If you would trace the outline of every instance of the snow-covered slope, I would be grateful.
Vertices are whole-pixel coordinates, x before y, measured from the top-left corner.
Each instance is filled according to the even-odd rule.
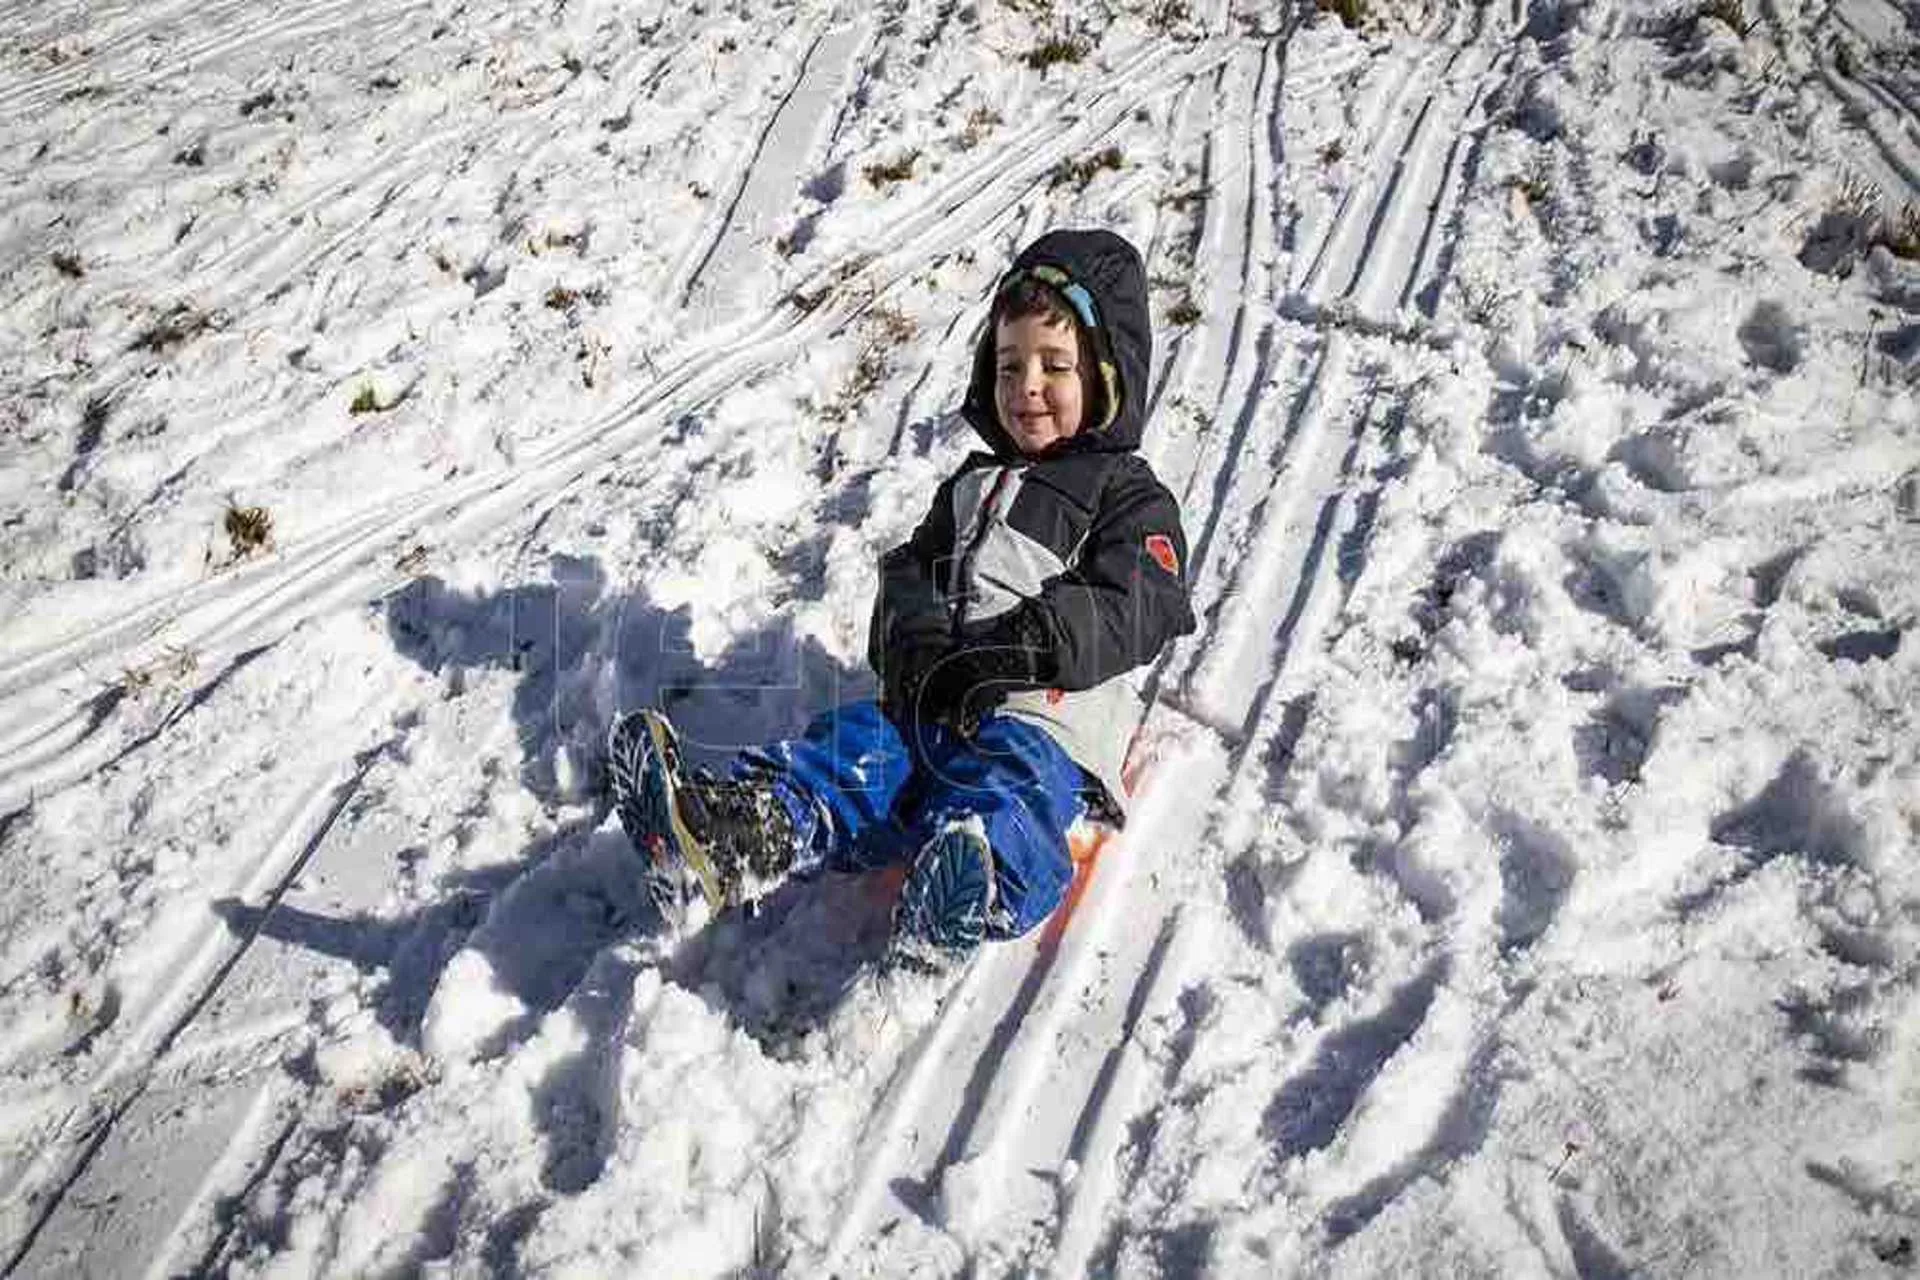
[[[64,3],[0,12],[0,603],[0,1266],[24,1275],[1875,1275],[1913,1266],[1920,1213],[1920,429],[1920,14],[1879,0],[1693,11],[1611,2],[1374,7],[1362,33],[1310,8],[1173,0],[1104,4],[670,5],[502,0]],[[599,737],[617,709],[663,702],[709,760],[872,688],[861,657],[875,568],[971,442],[952,415],[984,294],[1017,245],[1056,225],[1110,225],[1147,252],[1159,335],[1148,454],[1185,505],[1201,628],[1145,674],[1147,758],[1137,816],[1101,853],[1071,911],[944,979],[878,974],[893,881],[830,878],[682,940],[662,935],[599,786]]]

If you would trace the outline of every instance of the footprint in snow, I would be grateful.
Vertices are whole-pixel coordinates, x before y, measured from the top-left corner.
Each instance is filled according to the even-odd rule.
[[[1805,353],[1805,337],[1801,328],[1782,304],[1769,300],[1757,304],[1738,327],[1736,335],[1750,362],[1779,374],[1791,373],[1801,364]]]

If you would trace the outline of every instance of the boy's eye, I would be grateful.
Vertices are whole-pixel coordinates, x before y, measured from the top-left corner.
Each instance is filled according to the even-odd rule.
[[[1077,364],[1071,358],[1044,358],[1041,363],[1041,371],[1046,374],[1071,374],[1076,372]],[[1021,375],[1025,367],[1024,363],[1016,358],[997,363],[997,374],[1002,377],[1013,378]]]

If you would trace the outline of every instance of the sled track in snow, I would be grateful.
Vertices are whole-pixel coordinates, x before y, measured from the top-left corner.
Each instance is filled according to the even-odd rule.
[[[1139,896],[1156,892],[1145,883],[1160,850],[1180,844],[1204,788],[1185,793],[1169,788],[1150,795],[1122,838],[1108,840],[1076,905],[1028,938],[991,948],[976,958],[897,1069],[851,1166],[861,1171],[841,1203],[838,1228],[822,1259],[804,1264],[808,1273],[839,1273],[909,1214],[935,1219],[973,1251],[1002,1223],[1051,1221],[1058,1274],[1080,1274],[1081,1265],[1064,1260],[1076,1249],[1083,1259],[1107,1199],[1102,1180],[1130,1113],[1120,1073],[1141,1053],[1136,1033],[1148,1011],[1170,1002],[1176,965],[1168,955],[1181,936],[1171,913],[1151,929],[1122,928]],[[1187,778],[1206,761],[1168,737],[1160,768]],[[1071,1174],[1077,1165],[1097,1172],[1082,1186]]]
[[[1000,151],[1042,150],[1044,158],[1002,170],[999,152],[987,156],[909,209],[882,250],[821,269],[794,293],[825,298],[810,311],[791,306],[754,325],[732,325],[711,339],[696,341],[677,363],[607,417],[548,446],[518,468],[471,478],[421,516],[419,494],[394,500],[282,553],[277,560],[164,594],[106,628],[106,635],[70,638],[0,669],[0,696],[9,695],[65,664],[140,646],[142,629],[179,624],[179,615],[233,596],[271,597],[286,594],[286,580],[345,553],[364,552],[382,527],[402,533],[435,517],[454,514],[505,491],[517,497],[530,487],[554,503],[579,476],[566,477],[551,491],[539,491],[533,480],[548,480],[571,464],[583,472],[645,442],[640,431],[696,402],[687,392],[711,394],[716,383],[784,357],[803,339],[840,327],[921,262],[946,250],[948,243],[1003,212],[1050,171],[1049,161],[1082,135],[1098,136],[1139,99],[1163,90],[1168,76],[1155,77],[1132,95],[1115,103],[1119,91],[1163,61],[1164,47],[1135,58],[1091,89],[1076,123],[1035,126],[1003,141]],[[1205,62],[1225,55],[1208,48],[1179,62]],[[379,589],[400,579],[392,573],[370,575],[370,585]],[[1080,122],[1097,110],[1100,118],[1092,129]],[[485,524],[469,518],[462,527]]]
[[[1143,1067],[1138,1031],[1147,1017],[1171,1003],[1182,967],[1177,910],[1166,910],[1155,925],[1120,930],[1119,921],[1154,889],[1139,883],[1167,850],[1185,844],[1203,816],[1169,789],[1150,797],[1123,837],[1109,842],[1069,920],[1064,916],[1032,938],[992,950],[977,960],[899,1068],[853,1165],[863,1171],[846,1195],[837,1231],[817,1269],[833,1273],[904,1213],[935,1217],[973,1248],[997,1221],[1050,1221],[1054,1273],[1078,1274],[1090,1254],[1111,1190],[1108,1179]],[[1175,138],[1192,136],[1203,117],[1211,117],[1201,174],[1206,218],[1187,243],[1206,246],[1200,257],[1227,264],[1210,297],[1247,296],[1249,264],[1271,247],[1254,241],[1272,222],[1255,190],[1253,151],[1274,134],[1266,125],[1276,111],[1284,38],[1237,52],[1213,73],[1210,96],[1191,83],[1173,116]],[[1201,356],[1177,349],[1169,364],[1213,360],[1230,372],[1232,356],[1205,342]],[[1206,767],[1205,751],[1161,767],[1188,780]],[[1013,992],[1004,1004],[978,997],[982,986]],[[1170,736],[1178,730],[1151,719],[1146,732]],[[1177,794],[1203,800],[1209,789],[1183,786]],[[1156,224],[1148,265],[1167,230]],[[1163,377],[1162,388],[1181,380],[1175,370]],[[1070,1174],[1077,1166],[1089,1171],[1084,1184]]]
[[[1189,939],[1174,896],[1143,882],[1217,819],[1219,805],[1285,718],[1276,690],[1301,686],[1333,591],[1326,572],[1334,532],[1354,525],[1351,469],[1369,416],[1340,433],[1326,408],[1348,390],[1351,339],[1337,331],[1292,362],[1274,358],[1284,316],[1314,307],[1395,308],[1444,263],[1461,122],[1477,97],[1456,85],[1456,64],[1484,51],[1450,43],[1431,50],[1386,105],[1360,177],[1310,251],[1296,247],[1283,283],[1277,207],[1283,102],[1333,81],[1350,68],[1318,69],[1314,81],[1287,80],[1286,37],[1254,46],[1215,38],[1189,50],[1151,45],[1075,96],[1076,109],[1016,130],[928,195],[908,203],[877,255],[819,271],[798,292],[817,301],[704,338],[623,407],[504,472],[463,482],[429,504],[391,503],[353,518],[259,566],[153,600],[101,634],[50,647],[0,670],[0,692],[39,713],[0,745],[0,808],[117,759],[110,703],[65,701],[29,688],[77,661],[122,661],[171,643],[236,653],[270,642],[307,617],[377,596],[404,579],[384,566],[393,548],[426,528],[445,547],[542,517],[595,471],[647,446],[676,416],[852,320],[918,266],[999,224],[1045,182],[1055,160],[1102,137],[1144,100],[1186,84],[1176,130],[1206,128],[1204,221],[1192,234],[1208,264],[1206,326],[1176,339],[1159,392],[1208,406],[1186,491],[1212,490],[1192,572],[1210,630],[1187,648],[1183,698],[1219,733],[1215,743],[1163,707],[1148,728],[1186,746],[1184,780],[1205,776],[1211,785],[1166,791],[1103,856],[1070,925],[992,952],[971,969],[900,1068],[864,1142],[867,1174],[850,1190],[837,1257],[866,1237],[890,1192],[910,1211],[940,1211],[963,1241],[1022,1212],[1049,1219],[1053,1262],[1062,1275],[1084,1268],[1119,1197],[1118,1159],[1152,1069],[1143,1030],[1170,1010],[1184,980]],[[138,1092],[138,1086],[40,1182],[58,1191],[35,1212],[37,1234]],[[234,967],[229,957],[145,1061],[146,1075]],[[1153,927],[1120,929],[1124,900],[1159,894]],[[1295,560],[1299,510],[1318,501],[1313,535]],[[328,817],[300,860],[324,839]],[[1012,990],[1006,1006],[984,993]]]
[[[269,297],[336,258],[342,250],[354,244],[396,198],[418,183],[460,181],[476,156],[506,162],[509,180],[558,146],[555,120],[570,85],[563,84],[526,102],[499,109],[477,124],[460,118],[398,148],[378,153],[366,164],[317,187],[281,215],[286,220],[305,219],[350,199],[363,210],[321,244],[288,246],[274,226],[245,229],[210,259],[196,256],[196,236],[160,258],[151,278],[167,283],[191,271],[203,274],[217,271],[224,285],[211,304],[238,308],[255,297]],[[654,99],[672,63],[670,52],[635,55],[628,65],[613,70],[611,83],[633,82],[638,89],[625,110]],[[315,293],[327,292],[317,280]],[[450,167],[448,155],[460,156]]]
[[[1355,464],[1367,432],[1396,430],[1394,411],[1375,415],[1372,391],[1344,434],[1328,424],[1329,406],[1344,398],[1349,345],[1362,340],[1334,330],[1319,353],[1303,352],[1300,389],[1284,396],[1290,406],[1277,451],[1238,456],[1223,492],[1245,481],[1261,493],[1246,537],[1233,545],[1246,558],[1229,570],[1222,552],[1212,552],[1201,571],[1220,570],[1203,605],[1221,608],[1212,633],[1244,636],[1241,656],[1223,661],[1218,638],[1195,645],[1186,685],[1199,719],[1223,734],[1225,778],[1208,821],[1223,864],[1251,837],[1216,815],[1259,812],[1248,792],[1273,786],[1272,768],[1290,753],[1285,740],[1299,732],[1311,692],[1314,663],[1325,627],[1364,559],[1367,504],[1378,492],[1357,491]],[[1347,200],[1313,249],[1294,260],[1321,267],[1321,279],[1344,282],[1339,296],[1320,300],[1309,288],[1296,288],[1281,304],[1323,300],[1364,316],[1400,305],[1427,271],[1444,269],[1443,250],[1456,225],[1451,206],[1460,196],[1457,168],[1468,123],[1495,72],[1489,32],[1477,22],[1462,44],[1450,39],[1460,11],[1454,10],[1438,38],[1446,42],[1406,83],[1415,90],[1395,101],[1396,122],[1376,128],[1366,173],[1355,185],[1365,198]],[[1339,270],[1343,244],[1360,246]]]
[[[754,140],[746,163],[740,167],[740,179],[711,226],[703,230],[681,271],[677,272],[668,290],[683,310],[693,301],[714,258],[745,254],[752,244],[749,232],[739,224],[743,209],[751,216],[799,185],[799,165],[812,149],[805,143],[828,104],[816,99],[820,91],[814,84],[823,78],[834,88],[833,107],[845,96],[851,64],[872,40],[872,20],[862,24],[841,24],[838,29],[815,32],[788,88],[771,111]]]
[[[1208,518],[1213,523],[1241,483],[1259,493],[1243,533],[1196,563],[1210,585],[1196,594],[1210,620],[1191,653],[1182,687],[1190,710],[1222,736],[1224,777],[1207,821],[1222,868],[1253,836],[1220,816],[1258,813],[1257,794],[1271,788],[1305,719],[1321,637],[1337,606],[1358,575],[1376,492],[1359,492],[1354,468],[1366,433],[1394,422],[1375,422],[1371,394],[1344,434],[1334,427],[1331,407],[1346,399],[1351,346],[1364,339],[1328,325],[1320,351],[1300,354],[1297,390],[1287,391],[1283,426],[1262,413],[1251,435],[1261,442],[1250,454],[1229,451]],[[1445,270],[1445,246],[1458,227],[1450,206],[1459,200],[1458,164],[1471,115],[1488,87],[1497,60],[1481,10],[1464,42],[1452,39],[1460,14],[1455,8],[1431,51],[1392,102],[1390,121],[1374,128],[1366,169],[1314,247],[1295,255],[1295,287],[1280,301],[1285,312],[1328,303],[1343,313],[1375,318],[1412,296],[1425,273]],[[1116,1100],[1129,1118],[1137,1113],[1146,1078],[1140,1072],[1131,1097]]]
[[[1214,281],[1209,314],[1233,314],[1228,334],[1207,339],[1211,349],[1197,356],[1197,366],[1222,373],[1200,378],[1189,399],[1212,404],[1190,469],[1178,486],[1195,535],[1192,556],[1204,634],[1180,647],[1189,660],[1181,680],[1191,685],[1195,666],[1218,642],[1226,623],[1216,615],[1222,601],[1249,600],[1248,584],[1235,577],[1222,585],[1211,581],[1244,555],[1248,506],[1235,504],[1237,484],[1264,491],[1272,474],[1294,475],[1313,441],[1300,439],[1303,428],[1316,427],[1323,412],[1312,404],[1330,382],[1325,342],[1316,350],[1310,332],[1295,331],[1294,362],[1314,364],[1315,371],[1291,379],[1295,405],[1282,426],[1275,425],[1279,397],[1261,394],[1274,383],[1276,348],[1285,337],[1278,322],[1284,313],[1313,308],[1317,299],[1337,304],[1337,317],[1360,317],[1399,305],[1445,238],[1438,209],[1429,208],[1416,260],[1405,265],[1405,285],[1394,298],[1383,297],[1387,276],[1379,276],[1369,250],[1391,216],[1395,235],[1415,205],[1402,196],[1400,176],[1412,139],[1405,131],[1409,101],[1421,103],[1416,123],[1431,126],[1435,93],[1421,88],[1447,76],[1467,47],[1444,42],[1457,15],[1450,11],[1447,26],[1426,50],[1400,56],[1411,63],[1376,104],[1363,131],[1368,140],[1359,179],[1349,187],[1328,227],[1307,229],[1309,244],[1296,249],[1285,290],[1259,267],[1250,233],[1223,216],[1209,232],[1214,261],[1235,253],[1243,263],[1240,273]],[[1245,727],[1203,695],[1192,709],[1222,732],[1237,737]],[[1256,636],[1272,618],[1255,617],[1231,629]],[[1296,498],[1307,488],[1295,480],[1272,499]],[[1246,226],[1252,226],[1254,194],[1237,192],[1246,203]],[[1243,462],[1250,447],[1259,451],[1262,466],[1250,469]],[[1205,486],[1210,491],[1202,516],[1194,496]],[[1215,145],[1229,147],[1241,136],[1229,130]],[[1277,535],[1286,531],[1283,519],[1268,522]],[[1194,381],[1182,368],[1169,381]],[[1257,527],[1266,499],[1252,508]],[[1210,700],[1232,703],[1232,689]],[[1269,239],[1259,257],[1274,253]]]
[[[1204,144],[1205,223],[1194,235],[1213,271],[1206,286],[1208,329],[1177,340],[1157,396],[1209,403],[1236,428],[1203,425],[1188,490],[1211,477],[1210,532],[1239,490],[1278,489],[1252,506],[1249,532],[1233,545],[1194,552],[1198,606],[1233,611],[1231,635],[1279,637],[1244,660],[1203,667],[1215,738],[1166,707],[1149,719],[1148,734],[1186,743],[1166,773],[1180,775],[1186,799],[1146,809],[1104,853],[1068,928],[981,958],[903,1064],[869,1132],[826,1267],[842,1264],[882,1226],[888,1187],[894,1212],[934,1216],[976,1250],[995,1223],[1048,1222],[1051,1272],[1080,1275],[1093,1257],[1113,1203],[1125,1195],[1118,1158],[1153,1072],[1142,1028],[1168,1016],[1182,987],[1190,944],[1176,894],[1141,882],[1190,850],[1196,831],[1218,828],[1220,806],[1245,785],[1244,767],[1286,718],[1272,695],[1283,681],[1303,686],[1340,576],[1329,572],[1336,529],[1352,537],[1369,495],[1353,492],[1363,432],[1379,426],[1369,404],[1346,433],[1334,430],[1328,405],[1349,390],[1343,334],[1298,361],[1299,393],[1284,398],[1270,390],[1271,353],[1288,296],[1379,311],[1397,308],[1437,269],[1452,228],[1465,123],[1485,91],[1494,59],[1484,29],[1453,43],[1449,27],[1385,106],[1361,180],[1307,253],[1294,289],[1269,278],[1277,253],[1274,168],[1281,163],[1279,119],[1287,85],[1285,37],[1221,65],[1209,101],[1192,94],[1182,105],[1175,135],[1191,134],[1200,114],[1211,117]],[[1315,509],[1313,536],[1299,540],[1295,507]],[[1266,556],[1236,570],[1225,561],[1254,545]],[[1014,993],[1004,1006],[978,996],[986,983]],[[1259,421],[1270,427],[1264,448],[1245,451]],[[1204,664],[1216,640],[1194,646],[1194,667]],[[1264,575],[1261,589],[1247,589],[1247,572]]]
[[[1325,582],[1323,553],[1344,501],[1347,482],[1334,418],[1348,401],[1355,338],[1337,323],[1324,324],[1318,351],[1303,351],[1299,360],[1309,365],[1284,416],[1272,412],[1273,398],[1244,406],[1216,486],[1204,536],[1205,558],[1197,557],[1208,621],[1180,680],[1190,712],[1235,743],[1248,743],[1296,642],[1298,623]],[[1479,45],[1439,45],[1427,54],[1385,106],[1365,172],[1343,201],[1288,300],[1331,316],[1377,317],[1408,295],[1437,225],[1443,224],[1448,145],[1478,97],[1489,59]],[[1236,505],[1233,490],[1245,478],[1257,495]],[[1249,453],[1266,465],[1247,467]]]
[[[1213,45],[1177,57],[1162,45],[1138,55],[1093,89],[1075,119],[1029,128],[1003,143],[1004,150],[1030,158],[1004,168],[1004,157],[987,156],[907,214],[883,256],[819,273],[814,282],[829,297],[808,311],[790,307],[753,326],[740,326],[693,353],[619,413],[574,436],[519,473],[481,478],[438,501],[427,516],[394,512],[393,504],[350,521],[269,563],[148,604],[98,638],[76,641],[16,664],[0,680],[16,703],[33,698],[34,673],[168,642],[239,653],[214,679],[191,692],[162,725],[162,732],[198,704],[235,668],[305,618],[376,595],[401,579],[380,567],[395,539],[437,516],[451,520],[458,535],[483,535],[504,516],[545,513],[593,467],[616,461],[662,422],[849,320],[927,257],[978,233],[1045,180],[1057,155],[1112,128],[1139,101],[1225,54]],[[38,1195],[26,1234],[11,1251],[9,1270],[19,1267],[124,1117],[143,1097],[171,1047],[211,1002],[258,932],[233,942],[215,925],[160,1007],[179,1014],[134,1036],[67,1120],[39,1163],[21,1181]],[[0,745],[6,762],[0,793],[20,802],[115,762],[158,734],[125,746],[103,732],[115,705],[110,693],[32,721]],[[314,793],[333,801],[317,824],[293,822],[241,896],[248,901],[263,897],[262,920],[323,840],[377,752],[360,756],[349,784]]]
[[[1868,28],[1870,19],[1861,10],[1877,10],[1885,23],[1904,30],[1909,20],[1904,12],[1875,0],[1836,0],[1823,8],[1808,33],[1815,74],[1825,92],[1837,102],[1873,150],[1862,157],[1862,166],[1881,190],[1890,214],[1920,189],[1920,103],[1883,73],[1858,63],[1843,69],[1834,44],[1821,38],[1824,27],[1837,28],[1855,50],[1876,48],[1880,43]],[[1781,41],[1782,24],[1775,5],[1766,6],[1777,44]]]
[[[1186,688],[1224,732],[1233,730],[1224,813],[1235,816],[1213,832],[1229,859],[1248,846],[1256,833],[1244,829],[1286,768],[1315,698],[1314,662],[1327,627],[1363,567],[1381,482],[1362,482],[1357,461],[1400,431],[1402,408],[1358,360],[1370,342],[1399,339],[1382,312],[1414,302],[1430,317],[1450,265],[1462,194],[1489,122],[1471,127],[1472,116],[1497,82],[1511,75],[1513,56],[1493,43],[1498,36],[1476,21],[1464,43],[1452,45],[1440,70],[1422,75],[1379,130],[1370,166],[1283,306],[1326,334],[1291,416],[1290,482],[1265,502],[1241,546],[1249,550],[1227,592],[1242,612],[1229,622],[1239,645],[1196,654]],[[1461,1029],[1455,1011],[1436,1013],[1450,974],[1444,958],[1427,962],[1386,994],[1385,1001],[1318,1030],[1272,1067],[1281,1082],[1262,1123],[1283,1122],[1273,1159],[1312,1150],[1337,1151],[1376,1074],[1438,1020],[1416,1052],[1435,1074],[1456,1082],[1427,1144],[1338,1199],[1305,1201],[1297,1211],[1302,1236],[1335,1242],[1365,1225],[1408,1187],[1477,1140],[1493,1095],[1480,1087],[1500,1046],[1496,1029]],[[1332,420],[1328,405],[1354,403],[1345,426]]]
[[[0,812],[12,812],[38,793],[83,778],[115,754],[101,730],[111,716],[95,714],[110,689],[94,689],[80,699],[52,684],[74,668],[135,666],[171,645],[192,649],[214,661],[269,642],[309,617],[379,597],[407,580],[390,562],[397,549],[420,535],[443,547],[460,547],[517,521],[537,519],[598,469],[650,444],[677,416],[838,329],[926,261],[961,245],[1010,211],[1025,194],[1045,183],[1057,158],[1098,139],[1145,101],[1229,56],[1230,44],[1213,40],[1186,51],[1165,43],[1149,46],[1077,96],[1073,106],[1016,132],[927,195],[904,206],[876,251],[817,272],[795,292],[818,300],[808,309],[789,305],[754,323],[737,324],[701,341],[619,410],[548,445],[508,470],[462,479],[363,513],[259,564],[150,599],[113,622],[19,658],[0,670],[0,694],[17,729],[0,742]]]
[[[178,973],[170,979],[127,1040],[86,1087],[86,1096],[45,1139],[39,1157],[20,1174],[15,1190],[32,1204],[25,1232],[8,1248],[4,1274],[12,1275],[31,1254],[45,1228],[125,1118],[161,1074],[171,1050],[213,1001],[259,935],[258,927],[236,938],[219,919],[210,919],[200,931]],[[302,873],[335,826],[375,762],[395,744],[391,741],[357,753],[346,772],[332,771],[318,778],[299,798],[276,839],[235,888],[234,898],[258,907],[263,921]]]
[[[195,64],[235,50],[306,39],[333,30],[354,29],[375,42],[382,32],[368,25],[424,6],[416,0],[406,0],[374,10],[353,0],[312,0],[294,15],[277,6],[270,10],[238,0],[222,4],[179,3],[157,13],[151,8],[129,3],[122,11],[139,16],[122,30],[100,34],[101,15],[75,13],[75,20],[85,24],[88,56],[0,93],[0,118],[25,116],[47,109],[86,85],[107,57],[152,50],[151,35],[157,28],[187,26],[213,33],[165,45],[165,58],[146,59],[134,68],[119,66],[112,69],[121,87],[153,85],[174,78]],[[5,33],[14,40],[48,39],[46,32],[29,32],[16,28]]]

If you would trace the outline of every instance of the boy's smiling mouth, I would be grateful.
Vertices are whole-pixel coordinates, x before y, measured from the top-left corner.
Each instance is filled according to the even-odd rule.
[[[1019,412],[1014,415],[1013,434],[1023,448],[1037,448],[1052,445],[1061,433],[1057,432],[1055,415],[1049,412]]]

